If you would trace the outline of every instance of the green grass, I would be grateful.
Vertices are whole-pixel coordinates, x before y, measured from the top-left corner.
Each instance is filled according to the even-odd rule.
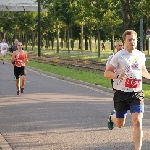
[[[40,63],[32,61],[29,61],[31,62],[27,65],[38,69],[39,69],[50,72],[60,75],[67,77],[71,77],[70,78],[84,81],[90,83],[97,85],[101,85],[106,87],[110,87],[111,86],[110,84],[110,80],[105,79],[103,75],[101,74],[99,74],[91,72],[82,71],[74,69],[70,69],[65,67],[57,66],[53,66],[48,64]]]
[[[50,72],[67,77],[69,77],[73,79],[81,80],[92,84],[99,85],[109,88],[111,88],[110,80],[109,80],[105,78],[104,78],[103,74],[99,74],[91,72],[82,71],[74,69],[70,69],[65,67],[56,66],[52,66],[48,64],[40,63],[32,61],[27,65],[38,69],[42,69],[41,70]],[[150,98],[150,85],[148,84],[143,84],[143,89],[145,92],[145,97]]]
[[[103,74],[101,74],[90,72],[82,71],[74,69],[70,69],[65,67],[59,66],[53,66],[48,64],[35,62],[36,61],[31,61],[26,65],[29,66],[45,71],[51,72],[62,76],[69,77],[73,79],[75,79],[83,81],[96,85],[100,85],[104,87],[111,88],[110,80],[109,80],[105,78],[104,78]],[[143,89],[145,93],[145,97],[148,98],[150,98],[150,85],[148,84],[143,84]],[[150,60],[147,60],[147,65],[150,66]],[[10,56],[7,56],[6,59],[10,61]],[[105,60],[107,58],[103,57],[102,56],[101,60]]]

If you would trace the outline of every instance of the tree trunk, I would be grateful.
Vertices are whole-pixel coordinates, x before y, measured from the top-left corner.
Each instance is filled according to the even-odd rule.
[[[66,31],[67,33],[66,28],[65,26],[64,38],[65,46],[66,49],[67,47],[67,38],[66,33],[67,35]]]
[[[74,48],[74,42],[72,38],[71,40],[71,45],[72,51]]]
[[[83,56],[83,25],[81,25],[81,50]]]
[[[54,45],[54,39],[51,39],[51,45],[53,51]]]
[[[78,49],[81,50],[81,35],[79,35],[79,44],[78,47],[79,45]]]
[[[70,41],[69,30],[69,24],[68,27],[67,37],[68,49],[68,54],[70,54],[70,46],[69,39]]]
[[[50,43],[52,44],[50,44],[53,51],[54,45],[54,33],[50,33],[51,38],[50,36]]]
[[[57,25],[57,53],[59,53],[59,27]]]
[[[97,28],[98,40],[98,59],[100,56],[100,35],[99,24],[97,22]]]
[[[41,48],[43,48],[43,34],[41,34],[41,39],[40,44],[41,42]]]
[[[48,42],[49,44],[48,34],[47,32],[45,39],[46,42],[45,47],[47,50],[48,48],[48,44],[49,46]]]
[[[90,51],[92,51],[92,30],[90,30],[90,37],[89,41]]]
[[[71,32],[70,35],[71,35],[70,39],[71,37],[71,43],[70,41],[71,45],[71,48],[73,51],[74,47],[74,43],[72,31],[72,25],[70,31]]]
[[[124,31],[130,29],[132,29],[132,12],[130,8],[130,2],[129,4],[130,0],[121,0],[122,8],[121,12],[123,19],[123,27]]]
[[[25,35],[25,50],[27,50],[27,32]]]
[[[35,44],[34,39],[35,39],[35,35],[33,31],[32,32],[32,51],[33,49]]]
[[[85,36],[85,50],[88,50],[88,38],[89,37]]]
[[[60,47],[63,48],[63,38],[61,38]]]
[[[111,51],[112,49],[114,53],[114,31],[112,32],[111,41]]]

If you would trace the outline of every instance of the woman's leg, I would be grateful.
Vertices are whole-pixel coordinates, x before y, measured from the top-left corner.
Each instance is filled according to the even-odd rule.
[[[19,76],[20,72],[20,67],[18,67],[14,66],[14,74],[16,78],[16,82],[17,94],[18,96],[20,93],[20,80]]]
[[[25,92],[24,91],[24,87],[26,82],[26,70],[24,66],[22,67],[21,68],[21,93]]]

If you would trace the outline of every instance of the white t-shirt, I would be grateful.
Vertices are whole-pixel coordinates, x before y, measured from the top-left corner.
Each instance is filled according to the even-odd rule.
[[[106,64],[106,69],[107,67],[110,63],[111,59],[113,58],[114,54],[113,54],[109,56],[107,61]]]
[[[0,43],[0,49],[3,50],[7,50],[8,46],[8,44],[4,42],[5,43]]]
[[[131,52],[133,53],[129,53],[127,50],[123,49],[115,54],[111,60],[110,63],[111,64],[116,68],[116,72],[117,76],[120,72],[124,72],[128,75],[123,80],[119,80],[119,81],[116,86],[115,89],[120,90],[126,92],[137,92],[142,90],[142,66],[145,66],[145,60],[146,62],[145,54],[140,51],[136,49]]]
[[[115,54],[113,54],[109,56],[107,61],[106,64],[106,69],[109,64],[110,64],[111,60]],[[113,86],[112,84],[114,90],[115,88],[116,90],[116,87],[119,81],[119,79],[113,79]],[[115,71],[114,69],[114,73],[116,73],[116,69]],[[117,75],[118,74],[116,74],[116,75]]]

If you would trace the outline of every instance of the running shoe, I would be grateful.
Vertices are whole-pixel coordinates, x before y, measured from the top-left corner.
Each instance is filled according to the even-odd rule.
[[[17,91],[17,95],[20,95],[20,91]]]
[[[24,88],[21,88],[21,93],[24,93]]]
[[[14,80],[16,80],[16,77],[14,75]]]
[[[109,114],[108,123],[108,127],[111,131],[114,127],[114,124],[112,120],[111,121],[111,116],[116,113],[115,110],[111,110]]]

